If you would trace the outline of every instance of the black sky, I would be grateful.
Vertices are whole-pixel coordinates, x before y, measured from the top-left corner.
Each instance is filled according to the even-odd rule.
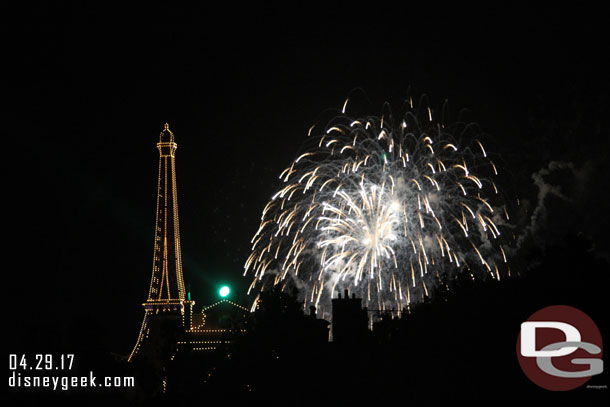
[[[297,153],[307,131],[326,109],[338,109],[355,89],[361,88],[359,104],[370,114],[379,114],[384,100],[399,107],[410,89],[415,98],[426,93],[435,109],[448,99],[452,114],[465,107],[489,135],[512,177],[512,188],[532,194],[531,174],[554,160],[593,165],[603,186],[608,174],[608,82],[605,61],[609,38],[598,9],[507,8],[494,3],[479,9],[416,4],[319,7],[214,5],[189,8],[168,3],[130,7],[61,2],[4,14],[3,36],[6,43],[3,80],[5,106],[3,113],[5,152],[9,157],[8,188],[3,194],[8,213],[11,239],[7,249],[8,303],[37,318],[27,334],[13,339],[44,352],[31,337],[46,336],[44,343],[68,347],[95,332],[96,344],[126,354],[136,339],[151,272],[158,153],[155,144],[165,121],[176,134],[180,221],[185,277],[199,306],[215,301],[215,290],[220,282],[231,283],[239,294],[250,283],[241,277],[251,237],[258,227],[260,212],[277,185],[277,176]],[[599,214],[608,195],[584,192],[582,205]],[[598,237],[600,228],[586,228],[585,232]],[[586,220],[590,223],[607,222],[607,217]]]

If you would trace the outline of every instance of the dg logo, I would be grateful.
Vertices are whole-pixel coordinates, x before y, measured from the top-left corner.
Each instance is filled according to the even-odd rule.
[[[527,377],[537,385],[548,390],[559,391],[571,390],[582,385],[595,375],[602,373],[603,369],[602,350],[602,339],[599,329],[590,317],[580,310],[568,306],[558,305],[544,308],[530,316],[527,321],[522,323],[520,333],[517,340],[517,355],[520,366]]]

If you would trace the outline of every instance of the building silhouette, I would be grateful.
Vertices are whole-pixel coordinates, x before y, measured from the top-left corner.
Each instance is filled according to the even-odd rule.
[[[332,299],[332,332],[333,342],[340,344],[351,344],[362,343],[366,341],[368,334],[368,313],[367,308],[362,309],[362,298],[356,298],[352,292],[351,298],[347,289],[345,289],[343,299],[340,292],[338,298]]]
[[[235,340],[245,332],[250,311],[246,308],[230,300],[224,299],[205,307],[198,313],[194,313],[185,326],[185,331],[182,339],[177,342],[176,352],[202,352],[213,351],[227,347],[233,344]]]

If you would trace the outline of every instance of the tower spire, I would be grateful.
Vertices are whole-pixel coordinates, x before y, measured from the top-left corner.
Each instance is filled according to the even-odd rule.
[[[164,128],[161,132],[160,135],[160,142],[163,142],[163,138],[166,133],[169,137],[169,141],[171,142],[174,142],[174,136],[173,132],[169,129],[169,124],[167,123],[165,123]]]
[[[176,180],[175,154],[177,147],[173,133],[169,128],[169,124],[165,123],[164,128],[161,132],[157,146],[160,155],[159,162],[156,219],[152,273],[148,297],[143,305],[145,314],[138,340],[129,358],[130,361],[138,354],[146,339],[156,331],[166,333],[169,321],[173,329],[184,330],[184,322],[185,308],[192,307],[192,301],[187,300],[182,268]]]
[[[174,140],[174,135],[166,122],[164,128],[160,134],[160,138],[157,146],[160,154],[158,184],[156,221],[152,277],[149,292],[148,301],[169,300],[185,300],[185,290],[182,269],[178,211],[175,160],[175,153],[177,146]]]

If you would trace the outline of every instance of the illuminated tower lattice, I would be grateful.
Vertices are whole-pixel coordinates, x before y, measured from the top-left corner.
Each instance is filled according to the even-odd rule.
[[[137,342],[129,358],[130,361],[146,347],[158,357],[168,353],[168,348],[180,333],[190,329],[190,317],[192,310],[193,302],[186,298],[185,288],[182,269],[176,184],[175,153],[177,146],[174,140],[174,135],[166,122],[157,144],[160,155],[159,168],[155,236],[152,274],[147,302],[143,304],[145,315]]]

